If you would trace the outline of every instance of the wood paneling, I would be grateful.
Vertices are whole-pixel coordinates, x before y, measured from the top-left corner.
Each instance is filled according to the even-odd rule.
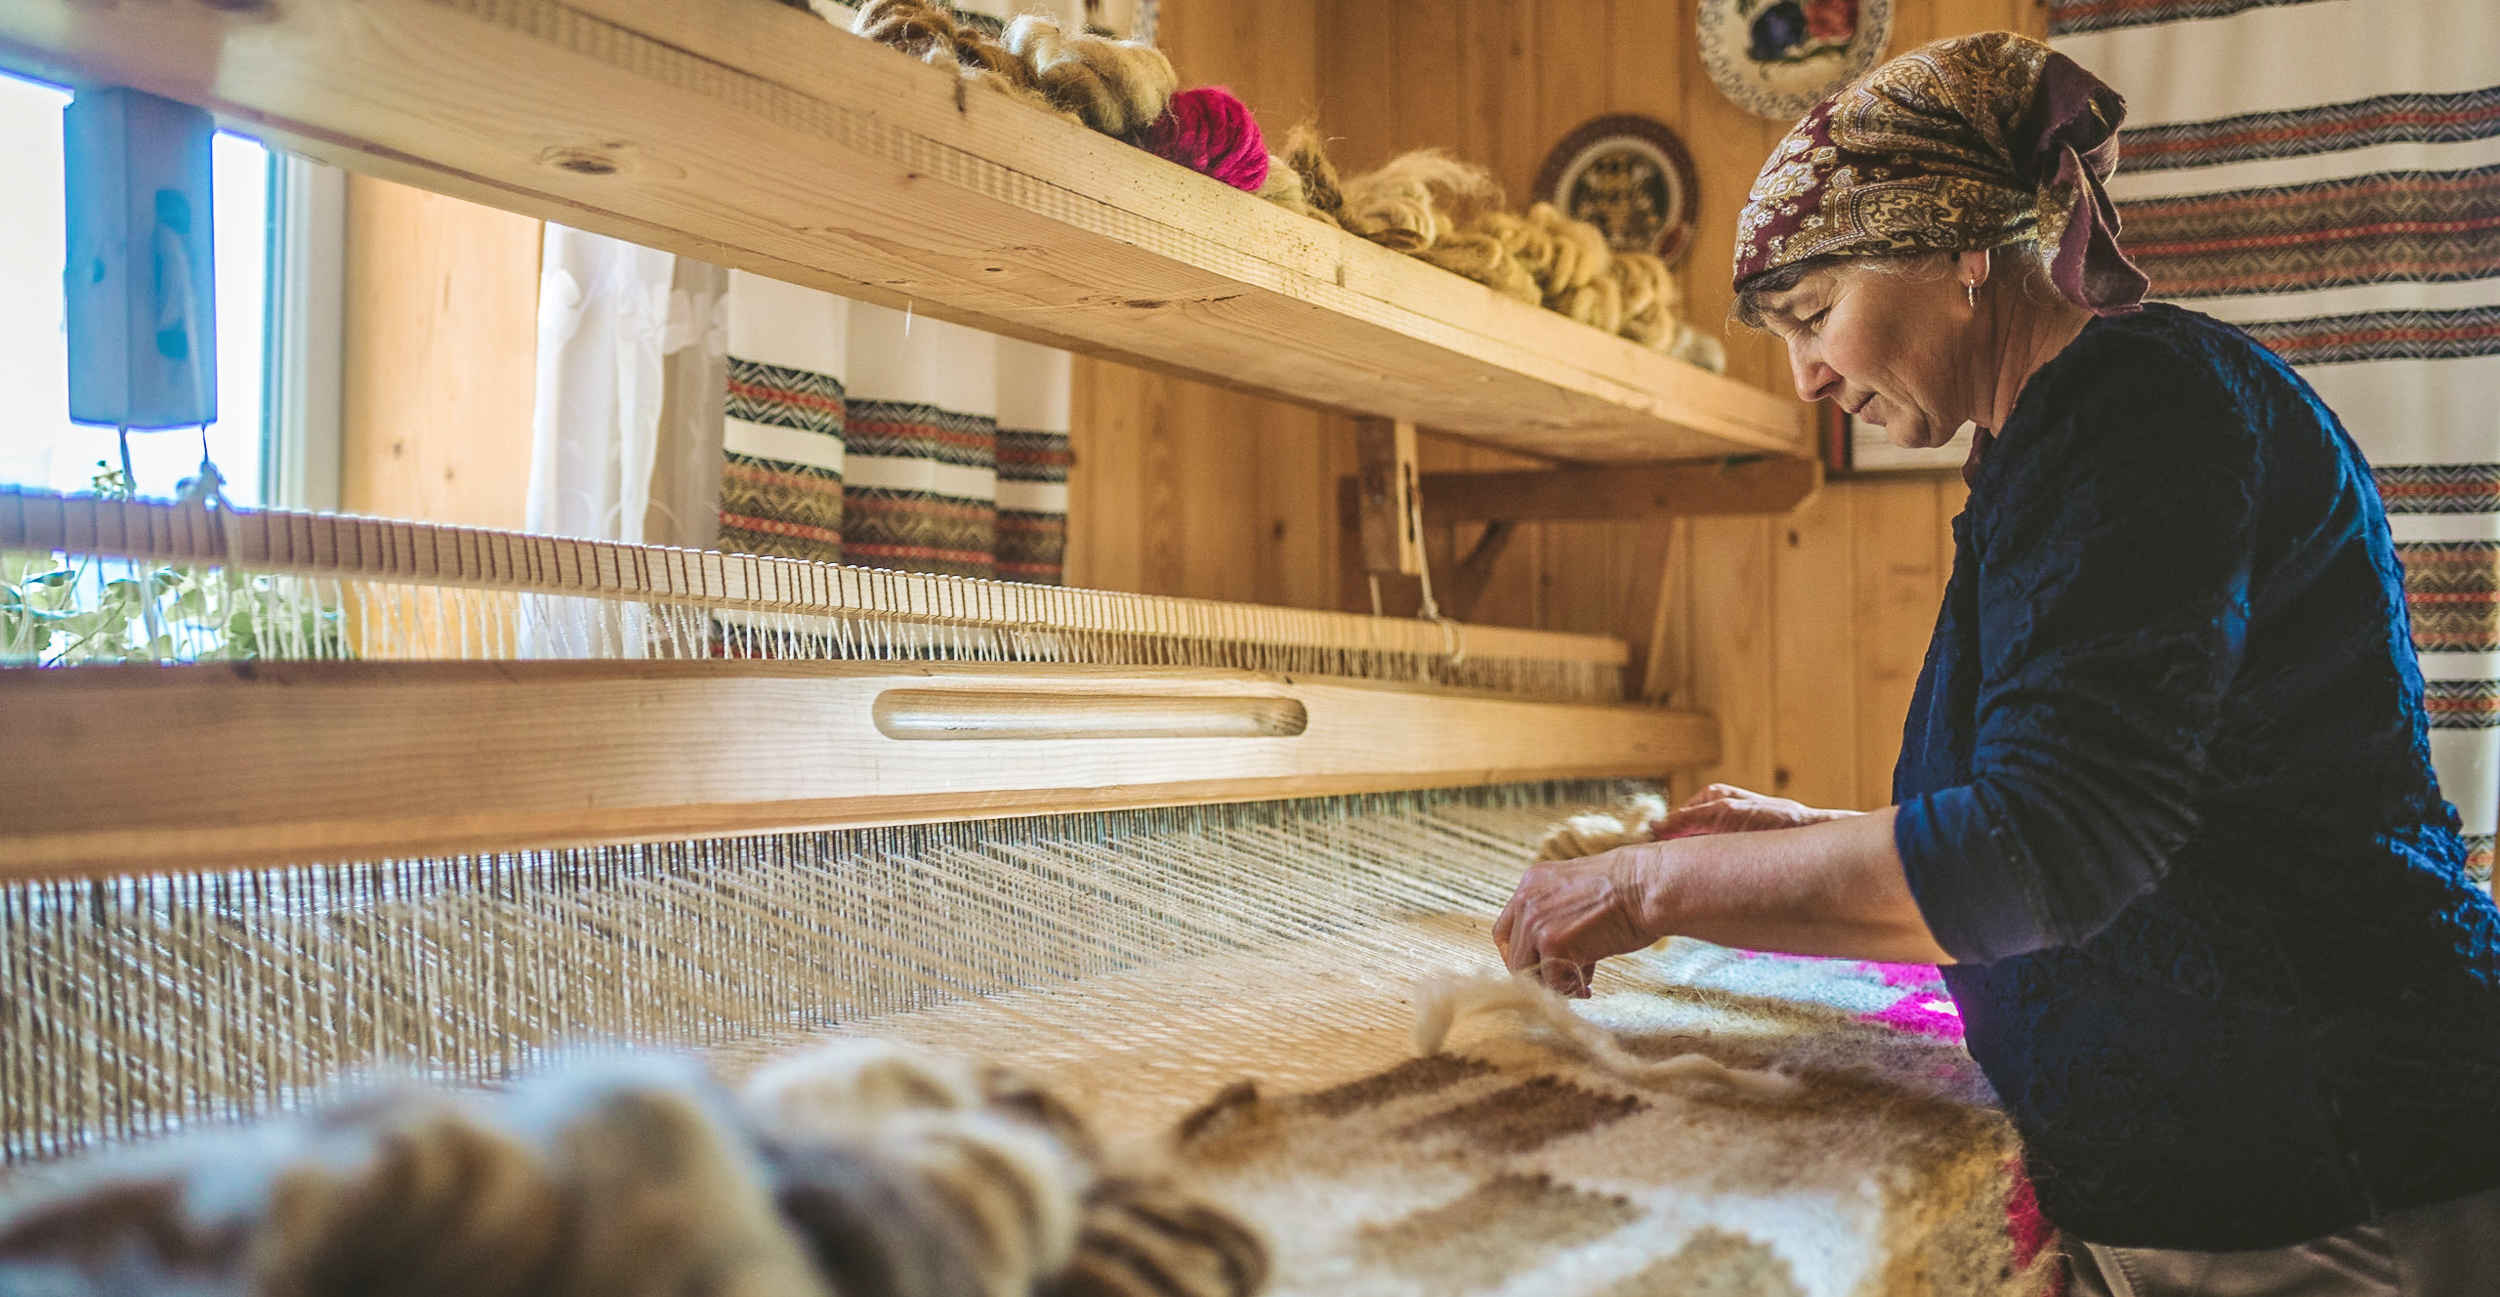
[[[1835,482],[1793,517],[1522,525],[1472,614],[1476,621],[1621,634],[1639,651],[1658,635],[1666,648],[1650,676],[1675,704],[1716,712],[1725,730],[1721,762],[1698,773],[1828,804],[1874,806],[1885,801],[1902,718],[1951,558],[1949,520],[1962,504],[1959,481],[1922,478]],[[1232,84],[1274,133],[1315,108],[1340,163],[1360,169],[1406,148],[1440,146],[1485,165],[1522,200],[1547,149],[1585,118],[1613,110],[1650,114],[1678,128],[1693,154],[1702,191],[1698,239],[1681,272],[1689,318],[1710,329],[1727,317],[1733,225],[1748,186],[1783,128],[1730,104],[1709,81],[1692,38],[1696,0],[1304,0],[1252,6],[1209,0],[1165,0],[1165,42],[1186,82]],[[1346,421],[1082,361],[1070,580],[1132,589],[1321,606],[1342,602],[1335,478],[1352,472],[1351,430]],[[2004,27],[2040,35],[2046,19],[2036,0],[1896,0],[1892,52],[1956,33]],[[1775,390],[1788,390],[1788,363],[1775,338],[1729,329],[1730,375]],[[1528,460],[1425,438],[1427,472],[1529,466]],[[1232,435],[1255,439],[1248,470],[1213,468],[1228,452],[1196,443]],[[1435,556],[1464,553],[1479,529],[1471,523],[1435,538]],[[1205,522],[1208,510],[1256,519],[1256,526]],[[1411,591],[1389,591],[1391,610],[1413,608]],[[1183,560],[1171,545],[1210,546]]]
[[[348,513],[509,529],[522,527],[530,468],[541,221],[352,173],[347,178],[344,287],[341,508]]]

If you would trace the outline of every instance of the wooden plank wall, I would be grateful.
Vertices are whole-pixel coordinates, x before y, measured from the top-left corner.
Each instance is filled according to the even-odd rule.
[[[347,513],[511,529],[523,526],[531,457],[541,221],[357,174],[348,176],[344,249],[341,507]]]
[[[1949,518],[1961,507],[1958,480],[1839,482],[1791,517],[1640,524],[1552,524],[1521,529],[1475,615],[1480,621],[1646,637],[1661,561],[1674,564],[1674,601],[1665,620],[1674,699],[1719,713],[1726,733],[1723,763],[1702,774],[1827,805],[1883,805],[1900,728],[1950,560]],[[1694,155],[1702,189],[1700,241],[1683,269],[1689,315],[1707,326],[1725,318],[1733,223],[1754,174],[1783,129],[1727,102],[1708,81],[1692,37],[1697,0],[1294,0],[1248,5],[1217,0],[1164,0],[1162,40],[1188,84],[1225,83],[1240,91],[1273,135],[1315,110],[1341,162],[1356,170],[1409,147],[1441,146],[1492,168],[1514,196],[1526,194],[1546,151],[1572,127],[1603,112],[1643,112],[1676,126]],[[1079,361],[1070,581],[1134,590],[1323,607],[1340,602],[1334,480],[1353,468],[1346,421],[1093,361]],[[1896,0],[1892,51],[1963,31],[2044,29],[2037,0]],[[1730,373],[1778,391],[1791,381],[1775,340],[1732,331]],[[1425,449],[1429,469],[1514,467],[1523,460],[1441,443]]]

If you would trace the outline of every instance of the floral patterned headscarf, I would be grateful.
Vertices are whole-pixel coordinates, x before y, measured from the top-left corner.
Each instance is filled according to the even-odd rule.
[[[1894,58],[1815,106],[1781,141],[1758,178],[1739,222],[1734,273],[1737,288],[1764,274],[1816,258],[1984,250],[2028,235],[2053,251],[2051,279],[2065,298],[2101,316],[2137,311],[2150,283],[2117,246],[2118,216],[2102,184],[2115,166],[2124,99],[2082,67],[2036,40],[1996,31],[1935,42]]]

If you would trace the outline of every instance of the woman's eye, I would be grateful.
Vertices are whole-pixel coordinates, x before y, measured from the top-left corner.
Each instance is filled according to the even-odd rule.
[[[1803,321],[1805,327],[1810,329],[1817,327],[1830,314],[1830,308],[1826,307],[1815,312]]]

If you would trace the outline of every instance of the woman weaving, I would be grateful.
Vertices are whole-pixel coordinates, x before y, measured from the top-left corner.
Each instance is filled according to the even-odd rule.
[[[1667,818],[1658,841],[1531,869],[1494,929],[1509,964],[1580,995],[1593,962],[1676,933],[1753,949],[1943,964],[1973,1052],[2015,1120],[2044,1211],[2069,1236],[2079,1291],[2126,1294],[2488,1294],[2500,1273],[2500,912],[2463,874],[2463,848],[2430,766],[2421,686],[2388,527],[2363,457],[2305,382],[2242,332],[2195,312],[2141,302],[2148,283],[2120,250],[2106,179],[2124,102],[2083,68],[2027,38],[1995,33],[1935,43],[1890,62],[1816,107],[1780,142],[1738,223],[1738,316],[1783,338],[1801,395],[1836,402],[1905,446],[1939,446],[1976,423],[1950,583],[1906,726],[1891,808],[1860,815],[1715,786]]]

